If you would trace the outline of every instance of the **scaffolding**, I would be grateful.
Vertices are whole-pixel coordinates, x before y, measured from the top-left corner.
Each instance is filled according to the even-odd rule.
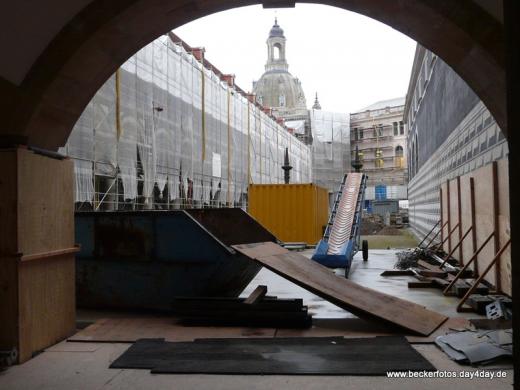
[[[284,183],[282,168],[285,148],[288,148],[292,166],[292,182],[311,182],[311,150],[289,132],[219,71],[208,62],[195,56],[193,50],[172,33],[156,40],[142,49],[125,62],[94,96],[76,124],[65,147],[60,151],[74,159],[75,181],[75,200],[77,209],[109,210],[130,209],[165,209],[191,207],[246,207],[248,184]]]
[[[337,192],[342,182],[343,176],[350,171],[350,122],[348,114],[330,112],[313,109],[310,112],[313,141],[312,148],[312,168],[313,182],[328,189],[332,200]]]

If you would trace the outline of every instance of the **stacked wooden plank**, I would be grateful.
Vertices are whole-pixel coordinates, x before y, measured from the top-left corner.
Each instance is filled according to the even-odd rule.
[[[411,281],[407,284],[409,288],[437,288],[445,290],[455,278],[455,276],[460,272],[460,268],[455,260],[450,259],[446,262],[436,253],[432,251],[428,251],[422,259],[418,260],[416,266],[405,270],[386,270],[380,276],[414,276],[419,282]],[[459,297],[463,297],[470,288],[472,284],[473,273],[470,269],[462,274],[460,279],[456,280],[452,287],[449,291],[445,291],[445,295],[453,295]],[[489,293],[489,287],[481,283],[476,289],[476,293],[486,295]],[[444,264],[442,268],[439,265]]]
[[[274,272],[315,294],[340,307],[358,316],[394,324],[410,331],[424,335],[429,335],[443,323],[447,320],[447,317],[416,304],[357,284],[343,277],[336,275],[329,269],[297,253],[291,252],[271,242],[249,244],[234,245],[233,248],[263,265]]]
[[[308,307],[303,305],[302,299],[282,299],[266,296],[267,290],[266,286],[259,286],[246,298],[232,298],[210,297],[198,298],[186,297],[178,297],[173,300],[172,313],[179,318],[181,323],[185,325],[196,326],[237,326],[260,327],[293,328],[309,328],[312,324],[312,317],[308,312]]]

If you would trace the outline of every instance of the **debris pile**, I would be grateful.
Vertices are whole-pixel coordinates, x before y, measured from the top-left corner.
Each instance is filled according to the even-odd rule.
[[[402,235],[402,231],[401,229],[390,226],[385,226],[376,234],[381,235],[397,236]]]
[[[360,234],[365,236],[370,235],[384,235],[397,236],[402,234],[401,229],[391,226],[387,226],[381,221],[374,220],[368,219],[363,219],[361,225]]]
[[[379,233],[384,227],[384,226],[383,222],[374,221],[367,219],[363,218],[361,225],[360,234],[363,235],[374,235],[379,234]]]
[[[450,333],[446,335],[437,337],[435,342],[451,359],[460,363],[481,364],[488,364],[493,362],[500,358],[512,358],[512,333],[512,329],[484,330],[479,329],[475,330],[468,330]]]
[[[398,259],[394,266],[395,269],[405,270],[410,268],[414,268],[418,266],[418,262],[423,254],[422,251],[423,250],[416,249],[412,250],[409,250],[397,252],[396,255]]]

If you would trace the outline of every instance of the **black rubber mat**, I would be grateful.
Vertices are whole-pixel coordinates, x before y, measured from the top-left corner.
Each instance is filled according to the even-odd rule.
[[[166,342],[162,339],[142,339],[137,341],[109,367],[113,368],[134,368],[152,369],[151,373],[193,374],[282,375],[385,375],[389,371],[435,371],[435,367],[414,349],[410,345],[404,337],[389,337],[347,339],[336,337],[310,338],[255,338],[233,339],[199,339],[192,342]]]

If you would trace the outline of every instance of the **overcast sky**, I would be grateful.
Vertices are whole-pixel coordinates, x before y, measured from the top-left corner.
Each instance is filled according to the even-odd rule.
[[[206,58],[223,72],[236,74],[236,83],[246,91],[252,90],[252,82],[262,75],[267,57],[266,40],[276,15],[287,39],[286,54],[290,73],[301,80],[306,97],[308,108],[312,106],[316,90],[323,110],[339,112],[353,112],[377,101],[405,96],[409,80],[416,42],[385,25],[367,17],[330,6],[297,3],[296,8],[273,10],[255,6],[243,7],[211,15],[192,22],[174,30],[177,34],[192,47],[203,46],[206,50]]]

